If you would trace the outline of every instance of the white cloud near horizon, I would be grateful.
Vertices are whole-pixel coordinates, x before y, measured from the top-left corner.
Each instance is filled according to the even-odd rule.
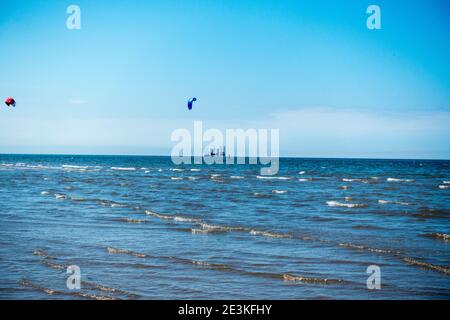
[[[255,120],[204,120],[204,130],[215,127],[220,130],[242,128],[280,129],[280,156],[395,158],[429,158],[450,159],[450,112],[394,113],[378,113],[350,110],[341,110],[321,108],[305,108],[277,113],[262,117],[255,115]],[[185,128],[193,132],[193,120],[99,118],[95,119],[70,119],[59,117],[51,119],[21,118],[15,117],[13,113],[4,113],[0,119],[0,153],[84,153],[103,154],[107,153],[122,154],[169,154],[175,143],[170,140],[172,131],[179,128]]]

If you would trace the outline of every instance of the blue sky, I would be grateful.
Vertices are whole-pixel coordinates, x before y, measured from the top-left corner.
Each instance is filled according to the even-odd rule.
[[[0,79],[0,97],[15,96],[18,106],[13,110],[0,108],[0,152],[152,154],[169,154],[174,143],[170,141],[170,132],[179,127],[192,128],[192,120],[203,120],[206,127],[229,128],[279,128],[281,154],[288,156],[414,158],[450,158],[450,4],[446,1],[344,1],[287,1],[211,1],[24,1],[0,0],[0,37],[0,64],[3,75]],[[366,9],[371,3],[381,7],[382,30],[366,29]],[[68,30],[66,9],[71,3],[81,7],[81,30]],[[199,99],[192,112],[186,112],[185,101],[193,95]]]

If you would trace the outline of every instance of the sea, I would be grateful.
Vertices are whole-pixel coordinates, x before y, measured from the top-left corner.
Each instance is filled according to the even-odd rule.
[[[169,156],[0,155],[0,299],[277,299],[450,299],[450,161],[420,160],[280,158],[280,171],[274,176],[260,176],[260,166],[251,164],[175,165]]]

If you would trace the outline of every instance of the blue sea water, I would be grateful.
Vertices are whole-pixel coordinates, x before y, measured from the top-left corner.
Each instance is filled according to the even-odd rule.
[[[0,299],[393,299],[450,299],[450,161],[401,160],[307,159],[281,158],[279,175],[269,178],[259,178],[259,165],[174,165],[168,157],[20,155],[0,155]],[[81,271],[81,290],[69,290],[66,285],[68,265],[78,265]],[[367,289],[367,268],[372,264],[381,269],[381,290]]]

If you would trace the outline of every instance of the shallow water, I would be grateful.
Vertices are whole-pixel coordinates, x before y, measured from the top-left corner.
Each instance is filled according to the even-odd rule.
[[[281,159],[280,171],[276,179],[261,179],[258,165],[191,165],[175,166],[168,157],[0,155],[0,299],[304,299],[450,299],[450,161],[317,159]],[[66,267],[74,264],[81,268],[82,288],[77,292],[66,288]],[[381,269],[381,290],[367,290],[368,265],[378,265]]]

